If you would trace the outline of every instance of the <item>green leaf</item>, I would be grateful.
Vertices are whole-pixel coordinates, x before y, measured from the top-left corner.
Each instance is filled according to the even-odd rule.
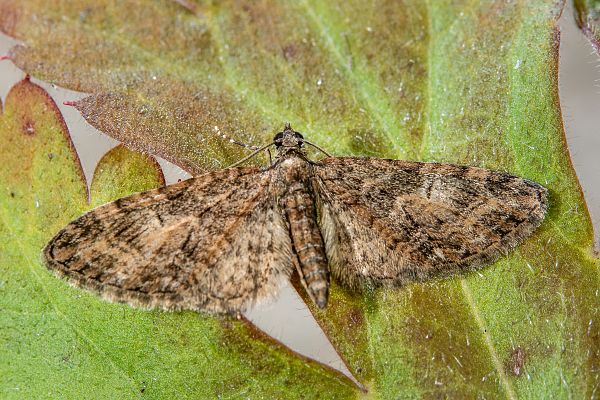
[[[596,50],[596,51],[600,53],[600,0],[574,0],[575,18],[578,25],[583,32],[589,39]]]
[[[104,155],[99,162],[94,174],[91,187],[92,205],[97,206],[113,201],[127,194],[146,191],[161,186],[165,185],[164,177],[161,169],[157,162],[153,158],[141,153],[129,151],[124,145],[119,145]]]
[[[352,384],[332,371],[301,359],[279,345],[263,337],[246,322],[221,318],[211,318],[192,312],[175,313],[142,311],[101,301],[95,295],[73,288],[50,274],[40,260],[40,250],[53,234],[88,208],[85,182],[67,130],[56,106],[44,90],[25,79],[11,90],[0,122],[1,154],[2,158],[0,204],[0,376],[0,398],[139,398],[143,395],[151,398],[282,397],[352,397]],[[92,205],[165,184],[158,163],[149,157],[118,146],[100,159],[91,187]]]
[[[214,127],[240,140],[258,144],[268,142],[285,121],[335,155],[357,154],[467,164],[508,171],[541,183],[550,189],[550,213],[541,228],[517,250],[478,273],[359,295],[333,285],[329,309],[313,313],[356,377],[380,398],[591,398],[600,384],[599,262],[592,253],[592,226],[566,147],[557,93],[558,37],[556,21],[562,6],[553,0],[518,2],[478,1],[373,2],[351,1],[243,2],[107,1],[5,1],[0,4],[0,28],[28,44],[14,51],[15,63],[36,77],[93,94],[76,105],[88,122],[133,148],[161,156],[196,174],[238,160],[244,152],[217,138]],[[275,393],[271,376],[262,369],[287,363],[289,375],[313,376],[314,367],[246,334],[247,326],[234,323],[227,335],[213,335],[196,346],[195,353],[211,351],[218,342],[248,344],[233,358],[228,354],[194,369],[201,375],[248,360],[237,383],[253,391],[249,397]],[[282,388],[279,397],[297,397],[304,387],[306,398],[326,389],[346,398],[349,388],[330,378],[319,385],[308,379],[291,379],[296,386]],[[220,333],[223,326],[211,318],[200,318],[182,328],[165,328],[165,335],[202,331],[206,323]],[[271,350],[272,357],[255,368],[253,355],[261,342]],[[112,310],[151,315],[97,302],[100,316]],[[107,349],[122,346],[123,340],[99,340]],[[180,381],[183,368],[171,373]],[[158,313],[164,319],[185,317]],[[79,371],[97,374],[94,366]],[[227,379],[212,384],[227,388]],[[174,352],[171,361],[177,364],[180,353]],[[127,178],[116,187],[136,182]],[[164,341],[155,348],[163,352]],[[81,209],[70,210],[74,217]]]

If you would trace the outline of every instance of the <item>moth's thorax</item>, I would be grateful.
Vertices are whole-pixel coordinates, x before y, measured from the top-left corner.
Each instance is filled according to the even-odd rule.
[[[312,165],[300,154],[289,153],[278,161],[276,172],[278,175],[276,180],[280,183],[278,190],[278,199],[279,205],[287,221],[294,250],[298,258],[299,272],[303,283],[312,299],[320,308],[324,308],[327,303],[329,282],[329,275],[323,239],[318,225],[315,201],[315,195],[312,182],[314,174]]]
[[[306,154],[303,148],[302,149],[299,145],[295,146],[288,146],[281,145],[277,149],[276,159],[284,160],[290,158],[298,158],[306,160]]]
[[[291,151],[281,156],[278,160],[278,168],[280,177],[286,185],[293,184],[297,182],[310,183],[313,175],[312,165],[308,161],[301,152],[295,151]]]

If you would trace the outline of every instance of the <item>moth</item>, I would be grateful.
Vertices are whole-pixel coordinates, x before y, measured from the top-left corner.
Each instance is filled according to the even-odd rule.
[[[547,190],[537,183],[505,173],[475,167],[362,157],[327,157],[316,162],[308,158],[304,144],[315,146],[286,124],[284,130],[277,133],[271,143],[257,150],[243,161],[270,146],[276,146],[276,157],[268,168],[233,167],[208,173],[179,183],[126,197],[96,208],[70,223],[51,240],[42,252],[48,268],[76,285],[99,293],[103,298],[136,306],[174,310],[190,309],[211,313],[238,313],[264,299],[274,296],[282,283],[296,270],[310,299],[321,309],[327,306],[331,278],[352,289],[401,285],[479,268],[511,250],[541,224],[547,209]]]

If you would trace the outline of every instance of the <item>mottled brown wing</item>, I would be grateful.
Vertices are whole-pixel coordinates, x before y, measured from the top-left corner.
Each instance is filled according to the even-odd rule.
[[[106,299],[149,308],[188,309],[219,313],[236,312],[263,298],[273,295],[283,280],[288,278],[293,268],[291,243],[287,229],[270,191],[271,180],[269,171],[261,172],[254,168],[233,168],[211,173],[173,185],[130,196],[94,209],[68,225],[49,242],[43,252],[48,268],[79,286],[97,291]]]
[[[514,247],[542,222],[547,208],[547,190],[536,183],[504,173],[478,168],[445,164],[412,162],[371,158],[327,158],[315,166],[315,188],[319,196],[320,223],[333,276],[352,287],[387,284],[398,285],[437,276],[446,276],[461,270],[469,270],[482,266]]]

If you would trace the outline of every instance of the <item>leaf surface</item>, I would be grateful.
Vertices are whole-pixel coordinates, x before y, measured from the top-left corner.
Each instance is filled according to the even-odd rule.
[[[356,295],[334,285],[328,310],[312,311],[357,378],[382,398],[521,398],[547,398],[592,397],[600,384],[599,264],[592,252],[592,226],[567,151],[557,93],[558,41],[556,22],[562,5],[552,0],[513,1],[378,1],[216,2],[134,1],[4,1],[0,3],[0,28],[28,44],[13,53],[16,63],[36,77],[93,94],[76,105],[88,122],[131,147],[164,157],[195,174],[233,162],[245,153],[216,137],[215,127],[235,138],[255,144],[267,143],[286,120],[311,140],[336,155],[361,155],[459,163],[507,171],[543,184],[550,189],[550,211],[542,227],[517,250],[481,272],[402,288]],[[269,387],[269,380],[258,374],[248,385],[253,388]]]

